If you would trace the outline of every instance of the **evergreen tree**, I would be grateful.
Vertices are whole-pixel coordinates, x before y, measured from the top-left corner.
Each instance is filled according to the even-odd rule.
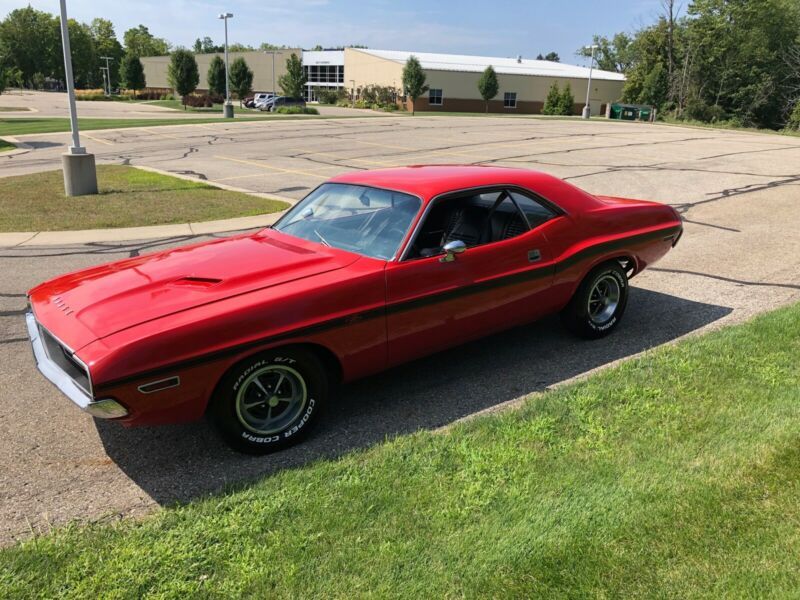
[[[499,85],[496,72],[490,64],[483,72],[478,82],[478,88],[481,95],[485,102],[485,109],[488,114],[489,109],[489,101],[497,95],[499,91]]]
[[[406,95],[412,98],[412,116],[415,114],[416,100],[430,88],[426,84],[426,75],[418,59],[412,55],[408,59],[403,69],[402,76],[402,83]]]
[[[558,103],[558,112],[555,114],[564,115],[570,115],[574,114],[574,108],[575,100],[569,83],[567,83],[560,95]]]
[[[560,114],[561,97],[562,97],[558,83],[554,82],[550,88],[546,97],[542,111],[542,114],[549,115],[556,115]]]

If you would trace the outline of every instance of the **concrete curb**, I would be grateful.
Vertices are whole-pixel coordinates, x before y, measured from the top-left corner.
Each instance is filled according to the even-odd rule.
[[[24,232],[0,232],[0,247],[25,247],[81,244],[105,242],[141,240],[174,237],[203,235],[267,227],[275,222],[285,211],[273,213],[212,221],[123,228],[60,231]],[[265,194],[219,183],[207,182],[211,185],[230,191],[240,192],[259,197],[284,201],[291,205],[295,204],[298,200],[273,194]],[[201,179],[183,174],[178,174],[154,168],[131,165],[135,168],[196,182],[204,182]]]
[[[19,140],[15,137],[11,136],[2,136],[1,139],[16,146],[16,149],[0,153],[0,158],[3,157],[13,156],[14,155],[31,151],[33,148],[32,146],[26,143]]]

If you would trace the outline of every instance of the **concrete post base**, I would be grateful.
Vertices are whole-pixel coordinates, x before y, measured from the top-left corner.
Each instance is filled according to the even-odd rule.
[[[62,162],[64,178],[65,196],[78,196],[98,193],[95,162],[95,158],[93,154],[74,154],[66,153],[62,155]]]
[[[591,115],[591,108],[588,106],[584,106],[582,113],[582,118],[585,119],[589,119]]]
[[[224,106],[224,118],[233,118],[234,116],[234,108],[233,104],[225,103]]]

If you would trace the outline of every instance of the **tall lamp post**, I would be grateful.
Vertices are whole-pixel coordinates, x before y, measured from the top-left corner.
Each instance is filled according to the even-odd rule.
[[[591,59],[589,75],[587,87],[586,100],[585,105],[583,109],[582,116],[583,119],[589,119],[591,115],[590,98],[592,79],[592,75],[596,49],[600,47],[596,44],[584,47],[587,49],[591,49]]]
[[[272,88],[271,93],[275,96],[277,96],[276,88],[275,73],[275,57],[276,51],[272,50],[273,51],[264,51],[265,54],[270,54],[272,57]]]
[[[230,97],[229,80],[228,45],[228,33],[227,20],[234,17],[232,13],[222,13],[217,16],[218,18],[224,21],[225,38],[224,47],[225,69],[226,97],[224,107],[224,118],[233,118],[234,112]]]
[[[85,148],[80,145],[73,76],[66,4],[65,0],[60,0],[60,24],[65,71],[70,117],[72,143],[68,152],[62,155],[62,163],[66,196],[77,196],[98,193],[97,185],[95,159],[93,154],[86,153]]]

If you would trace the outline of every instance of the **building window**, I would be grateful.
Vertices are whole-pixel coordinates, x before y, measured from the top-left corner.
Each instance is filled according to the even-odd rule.
[[[504,92],[504,108],[517,108],[517,97],[516,99],[517,94],[513,92]]]
[[[428,93],[429,105],[441,106],[443,103],[443,96],[442,89],[435,89],[431,88]]]

